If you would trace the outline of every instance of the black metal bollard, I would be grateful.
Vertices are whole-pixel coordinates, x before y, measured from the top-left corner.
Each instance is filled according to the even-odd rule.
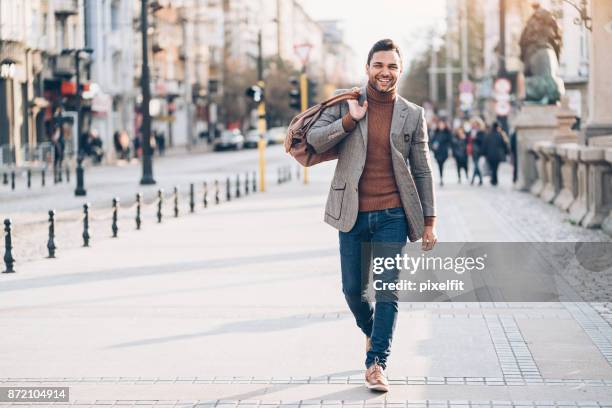
[[[15,260],[12,254],[12,238],[11,219],[4,219],[5,243],[5,248],[4,261],[6,269],[2,273],[15,273],[14,266]]]
[[[277,184],[281,184],[282,183],[281,172],[281,168],[278,168],[277,171]]]
[[[240,189],[240,176],[238,175],[236,175],[236,184],[235,188],[236,194],[236,198],[240,198],[241,194]]]
[[[28,169],[27,172],[27,188],[30,189],[31,187],[31,178],[32,172],[31,174],[31,169]]]
[[[299,165],[297,166],[296,167],[296,181],[299,181],[300,179],[301,172],[299,171],[301,170]]]
[[[65,169],[66,173],[66,182],[69,183],[70,181],[70,167],[68,166],[67,165]]]
[[[42,169],[41,174],[41,186],[44,187],[45,187],[46,183],[46,173],[45,169]]]
[[[8,185],[8,174],[5,172],[3,175],[3,183],[4,185]]]
[[[55,219],[54,221],[55,213],[54,209],[48,212],[49,218],[49,233],[47,246],[48,250],[48,258],[55,258],[55,252],[57,248],[54,240],[55,238]]]
[[[178,199],[178,188],[175,186],[173,190],[174,211],[174,216],[175,218],[179,216]]]
[[[218,180],[216,180],[214,181],[215,189],[215,203],[217,206],[220,202],[219,191],[219,187]]]
[[[14,190],[15,190],[15,171],[12,171],[11,174],[11,189]]]
[[[75,196],[84,196],[86,195],[86,191],[84,187],[84,169],[82,165],[83,159],[82,155],[77,158],[76,178],[77,178],[75,193],[74,191]],[[68,175],[70,173],[67,173],[67,177]]]
[[[256,193],[257,191],[257,180],[256,173],[254,170],[252,180],[252,189],[253,193]]]
[[[194,190],[195,188],[193,183],[191,183],[190,186],[190,200],[189,205],[191,214],[192,213],[194,213],[195,207],[195,198],[194,196],[195,192]]]
[[[230,201],[231,199],[231,186],[230,179],[229,176],[226,180],[226,201]]]
[[[137,192],[136,197],[136,204],[137,202],[136,211],[136,216],[135,220],[136,224],[136,229],[139,230],[141,229],[141,214],[142,194]]]
[[[247,171],[245,174],[245,195],[248,195],[249,193],[249,178],[248,180],[249,175]]]
[[[113,233],[112,237],[115,238],[118,236],[118,229],[119,231],[117,220],[118,222],[118,210],[119,198],[114,197],[112,201],[112,206],[113,210],[112,217],[112,233]]]
[[[82,236],[83,240],[83,247],[89,247],[90,236],[89,231],[89,205],[90,204],[86,203],[83,206],[83,232]]]
[[[158,195],[157,214],[157,219],[158,223],[161,223],[162,221],[162,216],[163,196],[163,189],[159,189],[158,191]]]
[[[208,193],[207,182],[203,182],[203,204],[204,208],[207,208],[208,203],[208,199],[207,197]]]
[[[292,176],[291,167],[289,166],[286,167],[287,181],[291,181],[292,180]]]

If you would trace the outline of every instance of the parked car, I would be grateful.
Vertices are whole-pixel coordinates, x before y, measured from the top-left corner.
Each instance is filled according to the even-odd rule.
[[[285,127],[275,127],[268,129],[268,130],[265,135],[265,137],[268,142],[268,144],[283,144],[287,133],[287,128]]]
[[[247,148],[257,148],[258,146],[258,142],[260,138],[260,134],[258,130],[256,129],[251,129],[246,133],[244,147]]]
[[[231,130],[223,130],[217,139],[216,137],[213,143],[215,151],[231,149],[238,150],[242,149],[245,140],[239,129],[235,129]]]

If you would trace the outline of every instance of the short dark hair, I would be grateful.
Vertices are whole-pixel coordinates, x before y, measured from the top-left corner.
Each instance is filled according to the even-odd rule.
[[[369,65],[374,53],[380,51],[394,51],[398,54],[402,68],[403,66],[402,54],[398,45],[391,39],[383,39],[378,41],[373,45],[368,54],[367,64]]]

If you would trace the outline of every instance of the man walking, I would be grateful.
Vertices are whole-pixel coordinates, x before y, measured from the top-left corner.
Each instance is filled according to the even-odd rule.
[[[339,230],[339,236],[343,293],[359,327],[366,336],[366,384],[371,390],[388,391],[389,387],[385,372],[398,311],[397,296],[384,302],[377,299],[375,308],[361,296],[368,277],[370,259],[377,255],[375,247],[371,253],[362,253],[368,244],[379,243],[399,254],[408,239],[415,241],[422,238],[423,250],[430,250],[436,242],[434,227],[435,213],[434,191],[429,157],[427,127],[423,109],[397,95],[397,83],[403,67],[400,49],[391,39],[377,41],[369,52],[366,67],[368,82],[361,90],[361,96],[366,99],[361,106],[356,99],[327,108],[307,134],[307,141],[318,154],[337,146],[338,161],[330,189],[325,211],[325,221]],[[369,262],[362,270],[362,254]]]
[[[483,153],[485,156],[491,172],[491,184],[496,187],[498,183],[498,170],[499,164],[505,160],[509,152],[509,144],[507,135],[500,126],[498,122],[492,124],[491,132],[486,137],[483,144]]]

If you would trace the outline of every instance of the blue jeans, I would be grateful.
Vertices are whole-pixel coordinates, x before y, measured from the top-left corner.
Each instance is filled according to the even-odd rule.
[[[349,307],[355,318],[357,325],[365,335],[371,338],[372,345],[371,350],[367,353],[365,362],[366,368],[376,362],[385,368],[387,359],[390,353],[392,338],[396,322],[398,310],[397,300],[376,301],[375,307],[361,296],[369,279],[371,259],[378,256],[395,256],[391,253],[399,254],[407,239],[408,227],[403,208],[394,208],[376,211],[359,212],[355,225],[349,232],[339,232],[343,292]],[[384,249],[375,243],[383,243]],[[398,273],[395,269],[390,273]]]

